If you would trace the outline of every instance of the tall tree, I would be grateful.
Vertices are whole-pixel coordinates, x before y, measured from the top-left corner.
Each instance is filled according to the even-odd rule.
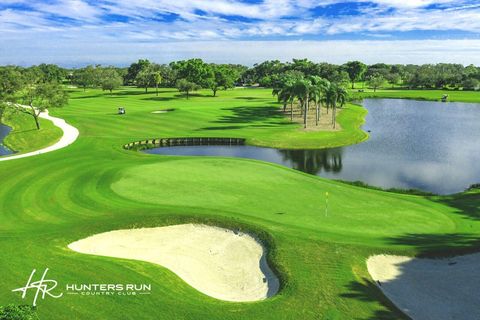
[[[191,82],[186,79],[179,79],[177,82],[176,86],[179,91],[185,93],[186,95],[187,101],[189,98],[190,92],[198,90],[201,88],[200,85],[197,84],[193,82]]]
[[[342,107],[346,102],[348,97],[348,93],[346,89],[339,85],[334,83],[330,83],[330,85],[326,88],[325,95],[325,100],[327,104],[331,107],[332,111],[332,123],[334,130],[336,127],[336,123],[337,107],[339,103]]]
[[[385,78],[380,74],[373,74],[367,78],[367,86],[368,86],[374,89],[374,93],[380,87],[385,84]]]
[[[211,80],[213,77],[213,72],[211,66],[207,64],[200,59],[190,59],[186,60],[173,62],[171,64],[172,69],[176,72],[177,79],[185,79],[189,82],[194,83],[201,86],[201,87],[206,88],[211,84]]]
[[[73,72],[73,84],[74,84],[80,87],[81,87],[85,92],[87,87],[91,87],[94,86],[95,82],[96,72],[94,67],[90,65],[84,68],[75,70]]]
[[[298,99],[300,106],[301,107],[304,119],[304,128],[307,128],[307,122],[308,114],[310,99],[310,92],[312,88],[312,83],[307,79],[301,79],[296,81],[293,85],[292,91],[294,96]]]
[[[39,74],[40,76],[40,80],[43,82],[54,82],[61,83],[65,78],[67,74],[66,70],[54,64],[41,64],[36,67],[31,67],[38,69]]]
[[[309,79],[311,79],[312,85],[311,95],[310,99],[315,103],[316,111],[316,118],[315,116],[316,125],[318,126],[321,114],[321,105],[324,98],[324,95],[326,90],[330,84],[331,83],[327,80],[317,76],[313,76]]]
[[[214,97],[219,89],[226,90],[235,86],[235,81],[239,78],[240,74],[238,70],[235,66],[227,65],[213,65],[212,63],[211,68],[213,73],[213,77],[208,80],[208,86],[212,91]]]
[[[127,85],[131,85],[135,82],[138,75],[141,71],[145,69],[151,64],[149,60],[147,59],[140,59],[136,62],[131,64],[127,71],[127,74],[124,79],[124,83]]]
[[[148,93],[148,88],[153,82],[152,75],[153,75],[150,69],[150,68],[147,67],[139,72],[135,78],[135,82],[137,86],[145,89],[145,93]]]
[[[64,90],[62,86],[55,82],[43,83],[36,83],[29,81],[21,91],[20,98],[23,105],[17,104],[10,104],[16,111],[28,114],[34,119],[37,129],[40,129],[39,117],[41,113],[50,108],[62,107],[68,103],[68,94]]]
[[[0,121],[2,117],[4,109],[10,105],[11,103],[15,101],[15,96],[22,86],[23,82],[23,78],[21,73],[18,68],[9,66],[10,67],[0,67]]]
[[[162,76],[160,72],[161,71],[153,71],[152,74],[152,79],[155,86],[156,92],[156,96],[158,96],[158,88],[162,81]]]
[[[351,62],[347,62],[344,66],[344,68],[348,74],[351,82],[352,88],[353,90],[355,85],[355,81],[361,80],[363,76],[367,69],[367,66],[363,63],[359,61],[349,61]]]
[[[108,90],[111,94],[113,90],[118,88],[119,87],[123,84],[123,80],[122,78],[118,73],[115,68],[111,67],[107,67],[109,68],[102,68],[100,74],[100,83],[102,90]]]

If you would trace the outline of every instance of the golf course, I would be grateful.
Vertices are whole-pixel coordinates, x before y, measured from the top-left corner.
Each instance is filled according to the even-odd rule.
[[[367,258],[376,255],[440,258],[475,253],[480,247],[480,191],[476,189],[449,195],[418,195],[358,186],[313,175],[270,162],[234,157],[157,155],[123,147],[131,143],[152,139],[188,137],[201,138],[217,137],[245,139],[246,145],[285,149],[322,149],[366,143],[370,134],[362,129],[368,112],[361,104],[348,102],[337,111],[338,130],[304,130],[300,123],[292,122],[269,88],[237,88],[221,91],[214,97],[209,90],[200,90],[188,98],[173,88],[159,88],[158,92],[125,86],[111,92],[94,89],[68,88],[69,102],[62,108],[49,108],[49,116],[61,119],[78,130],[79,135],[56,150],[33,156],[0,162],[0,243],[2,280],[0,294],[0,305],[29,303],[10,290],[23,286],[34,268],[41,272],[48,267],[48,277],[57,281],[60,289],[69,283],[139,283],[151,285],[151,294],[99,296],[65,294],[60,298],[38,299],[35,311],[40,319],[401,319],[409,319],[381,291],[367,269]],[[183,224],[205,225],[246,233],[263,245],[269,267],[280,283],[277,293],[259,301],[235,302],[216,299],[196,289],[170,268],[128,254],[118,257],[73,251],[68,245],[89,237],[117,230],[164,227]],[[5,146],[19,154],[35,151],[59,143],[63,131],[47,119],[41,119],[41,130],[35,130],[32,119],[22,114],[14,117],[5,117],[3,123],[13,129],[4,140]],[[386,90],[351,92],[359,98],[379,98],[439,100],[444,93],[440,90]],[[480,93],[472,91],[447,91],[451,102],[480,103]],[[118,107],[125,107],[125,115],[117,114]]]

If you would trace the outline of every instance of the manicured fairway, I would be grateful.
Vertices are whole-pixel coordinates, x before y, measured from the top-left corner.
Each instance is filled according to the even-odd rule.
[[[360,142],[367,137],[359,128],[366,110],[350,104],[338,116],[343,132],[302,132],[298,125],[290,124],[279,112],[269,89],[242,89],[222,92],[214,99],[207,90],[187,101],[171,89],[162,89],[158,98],[154,93],[144,94],[142,89],[125,89],[112,95],[95,90],[72,92],[69,106],[58,110],[51,110],[51,114],[65,119],[80,130],[80,137],[74,144],[64,149],[36,157],[0,163],[0,269],[2,273],[0,305],[25,303],[12,289],[23,286],[33,269],[50,268],[49,277],[56,279],[61,287],[68,283],[150,283],[153,294],[145,296],[66,296],[38,301],[38,313],[41,319],[374,319],[403,319],[403,315],[390,305],[370,281],[365,262],[368,255],[383,253],[411,255],[449,254],[473,250],[479,245],[480,217],[479,210],[480,194],[476,192],[446,197],[426,197],[403,195],[361,188],[327,180],[269,163],[243,159],[206,157],[181,157],[150,155],[121,149],[123,144],[148,138],[188,136],[214,136],[247,138],[248,143],[265,146],[297,148],[335,146]],[[270,261],[284,283],[278,295],[260,303],[229,303],[213,299],[194,290],[173,273],[161,267],[149,263],[79,254],[68,249],[67,244],[93,234],[136,226],[152,227],[191,221],[208,223],[228,227],[243,227],[256,233],[270,245]],[[125,106],[126,116],[115,115],[118,106]],[[159,114],[150,112],[173,107],[173,112]],[[325,212],[325,192],[329,192],[329,210]]]

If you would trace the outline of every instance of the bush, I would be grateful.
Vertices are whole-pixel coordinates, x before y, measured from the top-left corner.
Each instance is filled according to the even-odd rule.
[[[37,320],[39,319],[35,311],[35,307],[27,305],[15,305],[11,304],[6,306],[0,306],[0,320]]]
[[[465,79],[462,83],[463,90],[478,90],[480,86],[480,82],[476,79],[472,78],[467,78],[469,79]]]

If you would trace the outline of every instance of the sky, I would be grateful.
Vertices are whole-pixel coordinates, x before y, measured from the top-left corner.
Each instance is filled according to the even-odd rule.
[[[464,0],[263,0],[83,0],[0,0],[0,64],[32,65],[44,62],[73,67],[96,63],[123,66],[143,57],[159,63],[167,63],[174,60],[199,57],[209,62],[226,63],[238,63],[249,65],[269,59],[290,60],[294,58],[307,58],[319,62],[343,63],[350,60],[359,60],[369,63],[425,63],[448,62],[480,65],[480,0]]]

